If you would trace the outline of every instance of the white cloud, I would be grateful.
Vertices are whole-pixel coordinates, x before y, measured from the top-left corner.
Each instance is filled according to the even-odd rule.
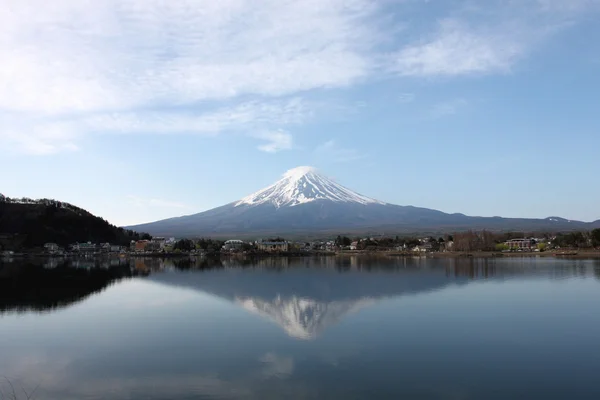
[[[207,0],[167,2],[159,0],[108,0],[83,4],[77,0],[65,0],[41,11],[36,0],[9,0],[0,16],[2,31],[0,47],[4,56],[0,71],[1,88],[0,108],[52,113],[109,110],[171,102],[180,103],[190,101],[231,98],[244,94],[283,95],[313,88],[345,86],[368,73],[368,61],[362,56],[361,45],[373,35],[362,21],[374,11],[368,0],[267,0],[259,2],[236,0]]]
[[[105,124],[107,116],[117,114],[123,126],[137,125],[131,121],[160,120],[165,114],[152,112],[166,104],[172,109],[180,106],[196,108],[216,103],[227,108],[223,101],[251,97],[260,102],[266,97],[277,98],[313,89],[345,87],[368,75],[372,67],[367,48],[376,40],[377,32],[368,22],[377,9],[371,0],[267,0],[259,2],[239,0],[185,0],[174,2],[158,0],[108,0],[97,2],[82,2],[78,0],[64,0],[42,9],[37,0],[7,0],[0,11],[0,55],[0,112],[21,120],[61,118],[68,126],[99,118]],[[35,129],[13,129],[4,125],[0,131],[0,146],[15,142],[25,150],[36,153],[47,153],[63,149],[48,143]],[[78,136],[89,134],[77,125]],[[178,120],[188,118],[170,115],[167,119]],[[31,143],[17,136],[32,136]],[[216,132],[221,121],[213,118]]]
[[[269,153],[275,153],[284,150],[290,150],[293,146],[293,140],[292,135],[287,132],[279,130],[279,131],[257,133],[253,135],[256,138],[267,141],[268,143],[261,145],[257,147],[261,151]]]
[[[452,13],[438,21],[431,32],[421,32],[417,34],[418,39],[391,54],[391,71],[402,76],[421,77],[486,75],[510,72],[516,63],[531,54],[532,50],[556,34],[571,26],[575,23],[600,11],[600,0],[490,0],[485,2],[464,0],[457,2],[452,8]]]
[[[440,23],[439,31],[432,37],[424,42],[408,46],[395,55],[395,64],[393,69],[401,75],[412,76],[451,76],[471,74],[475,73],[482,74],[509,71],[512,64],[524,53],[523,45],[514,39],[510,34],[482,31],[478,32],[471,30],[458,21],[446,20]]]
[[[124,112],[85,114],[81,116],[36,118],[21,120],[0,116],[0,122],[7,122],[1,125],[9,128],[0,132],[0,147],[15,148],[28,154],[50,154],[66,150],[77,150],[76,142],[87,134],[106,135],[139,134],[158,134],[162,135],[185,134],[211,136],[226,132],[258,131],[271,126],[293,126],[311,118],[309,106],[299,98],[260,102],[254,101],[231,105],[202,113],[187,111],[159,110],[150,113]],[[250,134],[263,139],[260,134]]]
[[[270,153],[291,146],[291,125],[301,123],[311,116],[316,103],[308,105],[299,98],[315,90],[348,87],[388,73],[411,77],[452,76],[505,73],[524,57],[554,24],[562,24],[599,7],[599,0],[492,0],[488,2],[458,1],[450,19],[443,20],[430,32],[419,28],[407,32],[403,14],[386,7],[403,7],[402,2],[379,2],[371,0],[184,0],[174,1],[152,0],[54,1],[51,7],[42,7],[40,0],[5,0],[0,11],[0,148],[36,154],[46,154],[77,150],[87,135],[112,133],[165,134],[198,133],[212,135],[228,132],[242,132],[260,139],[263,132],[287,132],[259,148]],[[466,4],[479,13],[457,12]],[[412,102],[412,95],[400,95],[400,101]],[[424,39],[412,41],[405,39],[416,36]]]
[[[340,147],[335,140],[329,140],[317,146],[314,151],[315,155],[318,157],[328,161],[340,163],[354,161],[362,159],[366,157],[366,155],[359,151],[355,149],[351,148]]]

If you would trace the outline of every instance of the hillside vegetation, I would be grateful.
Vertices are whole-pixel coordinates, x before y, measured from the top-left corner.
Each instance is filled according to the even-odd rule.
[[[128,245],[130,241],[140,239],[143,235],[133,231],[117,227],[83,209],[64,202],[47,199],[38,200],[24,199],[13,199],[0,196],[0,249],[16,250],[40,247],[46,243],[51,242],[64,246],[77,242],[109,243],[123,245]]]

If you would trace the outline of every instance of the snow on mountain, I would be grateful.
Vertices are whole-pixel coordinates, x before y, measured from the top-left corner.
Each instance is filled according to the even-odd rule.
[[[282,179],[270,186],[248,196],[242,199],[234,205],[237,207],[247,205],[253,206],[261,204],[274,204],[277,208],[289,206],[290,207],[312,202],[318,200],[328,200],[336,202],[367,204],[380,204],[384,205],[385,203],[365,196],[355,192],[337,183],[331,179],[321,174],[314,167],[299,167],[288,171],[284,174]]]
[[[351,313],[373,304],[375,300],[368,298],[361,298],[354,300],[323,302],[312,299],[295,296],[284,298],[278,295],[275,299],[268,301],[256,298],[238,298],[234,300],[246,310],[271,320],[281,327],[292,337],[306,340],[313,339],[328,327],[337,324],[342,318]]]
[[[128,227],[134,230],[160,236],[190,237],[195,236],[228,237],[233,236],[262,237],[273,234],[290,235],[345,232],[386,233],[390,234],[422,232],[456,232],[470,229],[507,230],[526,231],[590,229],[600,226],[600,222],[587,223],[554,217],[544,219],[471,217],[463,214],[450,214],[431,209],[411,206],[401,206],[382,202],[355,192],[339,184],[310,167],[300,167],[287,171],[279,181],[242,199],[204,212]]]

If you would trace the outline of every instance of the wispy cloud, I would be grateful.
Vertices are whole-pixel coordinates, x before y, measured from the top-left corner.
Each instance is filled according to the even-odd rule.
[[[11,128],[0,132],[0,146],[11,147],[30,154],[50,154],[66,150],[77,150],[77,142],[85,135],[117,135],[140,134],[177,135],[183,134],[211,136],[223,133],[232,133],[247,132],[252,136],[263,139],[261,131],[272,126],[281,126],[292,127],[311,118],[310,106],[297,97],[272,101],[253,101],[221,107],[215,110],[199,113],[186,110],[158,110],[147,113],[135,111],[87,114],[79,116],[35,118],[22,120],[15,118],[3,126]],[[4,122],[1,113],[0,122]]]
[[[395,57],[395,65],[393,69],[402,75],[411,76],[453,76],[477,73],[482,74],[508,71],[511,66],[524,51],[523,45],[510,36],[500,33],[482,31],[478,32],[472,30],[455,20],[442,21],[437,33],[428,40],[403,48]]]
[[[500,74],[511,72],[516,63],[530,55],[533,49],[582,18],[588,14],[593,15],[600,10],[600,0],[528,0],[516,1],[492,0],[480,2],[466,0],[456,2],[453,13],[438,21],[430,31],[419,34],[418,39],[404,46],[392,54],[390,62],[392,71],[402,76],[415,77],[455,77],[462,76]]]
[[[261,151],[269,153],[276,153],[283,150],[288,150],[292,148],[293,144],[293,139],[291,134],[287,132],[279,130],[279,131],[257,133],[253,135],[255,137],[259,139],[267,141],[267,143],[258,146],[257,148]]]
[[[506,73],[557,27],[599,8],[599,0],[491,0],[484,4],[470,0],[457,1],[455,7],[478,11],[453,12],[437,23],[409,31],[403,13],[389,13],[387,7],[404,7],[403,2],[379,2],[371,0],[187,0],[166,2],[162,0],[108,0],[93,2],[63,0],[41,10],[38,0],[4,0],[0,13],[0,147],[41,155],[81,148],[84,136],[110,133],[177,134],[199,133],[209,135],[236,132],[261,139],[261,132],[287,132],[291,139],[294,125],[308,120],[317,106],[300,98],[318,90],[345,88],[390,74],[409,78],[444,77]],[[278,145],[260,145],[259,150],[273,152],[286,146],[280,134]],[[403,94],[400,101],[412,102],[412,95]]]
[[[0,55],[0,114],[13,119],[62,119],[65,124],[77,125],[78,136],[89,134],[86,121],[98,119],[108,124],[107,115],[117,115],[122,128],[145,125],[139,122],[149,120],[160,125],[175,124],[188,116],[166,115],[155,111],[167,104],[173,113],[180,107],[197,109],[231,100],[252,97],[259,103],[269,98],[275,103],[281,98],[311,89],[348,86],[370,73],[371,65],[367,50],[378,34],[368,22],[378,9],[370,0],[309,0],[225,1],[193,0],[170,2],[159,0],[109,0],[84,4],[77,0],[64,0],[41,12],[35,0],[9,0],[0,14]],[[45,153],[62,150],[35,130],[3,125],[0,129],[1,145],[17,142],[26,152]],[[230,120],[228,112],[212,116],[213,132],[221,132],[218,126]],[[26,134],[42,143],[31,144],[18,137]],[[279,129],[278,123],[273,123],[268,128]]]
[[[340,163],[347,162],[356,161],[365,158],[367,155],[353,148],[340,147],[335,140],[329,140],[317,146],[314,151],[315,155],[320,158],[325,159],[328,161]]]

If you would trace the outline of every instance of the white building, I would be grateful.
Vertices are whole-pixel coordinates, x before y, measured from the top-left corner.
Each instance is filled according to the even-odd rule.
[[[240,240],[227,240],[222,247],[223,250],[239,250],[243,248],[244,242]]]

